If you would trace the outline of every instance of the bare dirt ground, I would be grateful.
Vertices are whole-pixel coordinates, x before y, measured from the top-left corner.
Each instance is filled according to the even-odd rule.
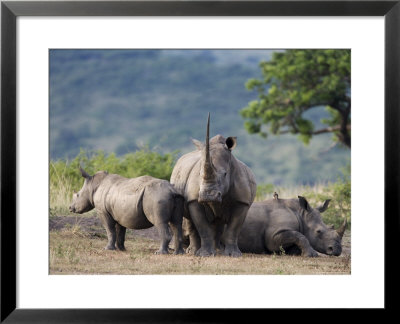
[[[56,216],[50,218],[49,223],[49,230],[52,231],[56,230],[60,230],[67,227],[79,226],[82,231],[87,233],[91,235],[102,237],[106,237],[106,233],[103,227],[99,218],[95,216],[88,217],[86,216]],[[131,237],[136,236],[143,237],[159,241],[159,235],[155,227],[152,227],[148,229],[138,230],[128,229],[126,233],[126,238],[128,239]]]
[[[281,255],[259,255],[246,253],[240,258],[232,258],[219,255],[213,258],[201,258],[190,255],[155,255],[154,252],[158,249],[159,241],[158,233],[155,227],[142,230],[127,230],[126,237],[126,252],[104,250],[107,241],[106,232],[97,216],[54,216],[49,219],[50,263],[50,274],[276,274],[351,274],[351,238],[350,231],[346,231],[342,241],[343,251],[339,257],[328,256],[320,253],[318,258],[307,258],[299,256]]]

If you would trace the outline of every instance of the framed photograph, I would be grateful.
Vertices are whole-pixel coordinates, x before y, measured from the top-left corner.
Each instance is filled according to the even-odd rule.
[[[206,321],[222,322],[234,319],[236,312],[265,312],[272,309],[393,309],[388,282],[396,281],[391,260],[392,239],[398,235],[399,94],[400,18],[400,1],[90,1],[2,1],[1,8],[1,160],[1,320],[9,323],[37,321],[61,322]],[[222,133],[225,146],[256,173],[258,200],[292,198],[306,192],[315,199],[331,199],[332,192],[343,194],[349,184],[348,199],[340,200],[341,220],[349,218],[351,197],[351,235],[343,236],[344,227],[336,231],[343,239],[340,258],[331,257],[302,259],[302,270],[291,270],[286,258],[253,258],[247,269],[238,258],[232,258],[236,269],[227,271],[222,264],[213,264],[210,258],[190,257],[189,273],[170,260],[178,260],[179,256],[150,256],[158,247],[162,233],[150,228],[143,236],[157,239],[146,247],[146,256],[135,254],[134,245],[142,243],[127,232],[127,252],[103,251],[107,236],[99,220],[89,215],[83,223],[70,212],[78,212],[76,195],[72,204],[72,190],[80,190],[83,180],[101,169],[131,177],[147,174],[168,181],[178,156],[203,147],[208,112],[210,112],[210,138]],[[256,118],[266,99],[264,83],[282,77],[280,70],[264,61],[280,65],[284,53],[292,53],[299,72],[302,55],[309,55],[321,66],[335,58],[340,63],[325,86],[320,105],[338,88],[339,73],[343,71],[348,86],[340,97],[339,111],[353,108],[345,127],[335,128],[340,116],[332,110],[332,99],[323,114],[308,115],[313,125],[299,115],[286,115],[279,123],[276,116],[310,96],[317,100],[316,86],[298,95],[290,89],[291,98],[272,102],[280,108]],[[329,193],[309,185],[338,178],[338,174],[328,171],[349,162],[347,179]],[[302,149],[283,149],[270,133],[289,133]],[[107,249],[123,249],[117,229],[117,242],[113,243],[109,232]],[[286,183],[283,179],[305,184],[290,191],[282,189]],[[318,143],[318,150],[305,149],[301,141]],[[331,252],[316,249],[315,254],[340,254]],[[273,126],[267,132],[260,120]],[[143,173],[132,173],[132,163]],[[64,228],[61,232],[48,232],[54,227]],[[233,124],[238,134],[229,134]],[[211,215],[218,214],[210,203]],[[159,253],[168,252],[162,244]],[[268,93],[278,92],[272,85]],[[328,202],[318,210],[325,212]],[[301,208],[307,208],[299,196]],[[325,115],[325,123],[317,121]],[[303,75],[314,67],[304,69]]]

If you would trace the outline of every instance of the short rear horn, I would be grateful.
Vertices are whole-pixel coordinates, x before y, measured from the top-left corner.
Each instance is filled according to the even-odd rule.
[[[337,232],[341,238],[343,237],[347,224],[347,218],[345,218],[342,224],[337,230]]]
[[[90,176],[80,165],[79,169],[81,173],[82,176],[87,179],[91,177]]]

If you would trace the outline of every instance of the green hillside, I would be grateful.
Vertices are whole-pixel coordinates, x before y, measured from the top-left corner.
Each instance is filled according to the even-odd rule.
[[[266,140],[246,132],[239,111],[250,101],[256,98],[257,94],[246,90],[244,84],[248,79],[261,76],[258,65],[260,59],[270,59],[271,51],[213,50],[50,50],[50,156],[52,160],[74,158],[81,149],[90,150],[98,149],[122,155],[147,145],[153,150],[163,153],[179,150],[179,156],[194,149],[190,138],[204,140],[207,113],[211,112],[211,135],[238,136],[238,145],[234,152],[235,156],[250,166],[253,170],[259,183],[289,184],[294,183],[310,183],[336,179],[340,168],[350,161],[350,150],[338,147],[328,149],[331,145],[330,134],[313,137],[309,146],[305,146],[293,136],[270,137]],[[318,122],[325,114],[322,106],[309,117]]]

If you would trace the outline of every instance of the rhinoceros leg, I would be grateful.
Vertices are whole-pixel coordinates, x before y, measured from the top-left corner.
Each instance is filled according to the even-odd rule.
[[[152,190],[155,188],[147,188],[143,197],[143,211],[145,216],[158,230],[161,241],[159,250],[154,253],[159,254],[168,254],[168,249],[172,236],[171,236],[168,223],[173,222],[179,226],[179,216],[182,220],[182,213],[178,212],[176,216],[174,216],[174,205],[172,202],[174,198],[172,198],[169,192],[164,191]],[[182,231],[180,233],[180,244],[182,244]]]
[[[125,251],[126,250],[124,244],[125,240],[126,228],[117,223],[116,224],[115,226],[116,230],[116,243],[117,249],[121,251]]]
[[[185,217],[184,219],[183,217],[182,227],[183,235],[185,242],[186,246],[187,244],[186,253],[195,254],[196,254],[197,250],[200,249],[200,238],[199,234],[196,229],[196,228],[191,220]]]
[[[304,235],[299,232],[295,231],[285,231],[279,233],[273,237],[272,245],[269,241],[267,244],[268,250],[273,251],[279,251],[281,246],[284,248],[292,245],[296,245],[301,251],[301,255],[307,257],[317,257],[318,253],[312,248],[308,240]]]
[[[169,227],[167,223],[161,222],[163,223],[159,223],[155,224],[155,225],[158,230],[159,234],[161,238],[160,249],[154,253],[157,254],[168,254],[168,247],[171,240],[171,235],[169,229]]]
[[[183,242],[183,231],[182,227],[183,217],[183,198],[179,197],[174,197],[175,203],[169,224],[172,230],[174,238],[174,254],[184,254],[185,252],[182,246]]]
[[[189,241],[188,246],[186,250],[186,253],[195,254],[200,248],[201,240],[200,242],[200,237],[193,223],[190,219],[184,218],[182,227],[184,232],[184,236],[188,238]]]
[[[224,234],[224,240],[225,248],[223,254],[227,256],[240,257],[242,254],[238,247],[238,237],[241,229],[249,208],[249,206],[244,204],[237,204],[235,207],[231,209],[231,215],[227,224]]]
[[[115,221],[108,213],[102,212],[98,212],[98,215],[101,220],[102,223],[106,230],[108,239],[108,243],[106,247],[104,248],[107,250],[115,250],[116,236],[116,230],[115,226],[116,222]]]
[[[194,254],[200,249],[201,245],[201,240],[199,235],[196,229],[194,228],[189,235],[190,243],[186,251],[187,253]]]
[[[221,222],[217,224],[216,229],[215,246],[216,249],[218,250],[222,250],[224,249],[224,245],[222,241],[222,238],[225,227],[225,224]]]
[[[177,224],[173,222],[170,222],[170,226],[172,230],[174,238],[174,254],[184,254],[185,252],[182,246],[182,228],[181,224]]]
[[[188,205],[190,216],[197,230],[200,237],[201,244],[199,249],[194,253],[198,256],[215,256],[216,252],[214,244],[215,238],[215,226],[209,223],[207,219],[206,219],[204,207],[195,201],[193,201]]]

